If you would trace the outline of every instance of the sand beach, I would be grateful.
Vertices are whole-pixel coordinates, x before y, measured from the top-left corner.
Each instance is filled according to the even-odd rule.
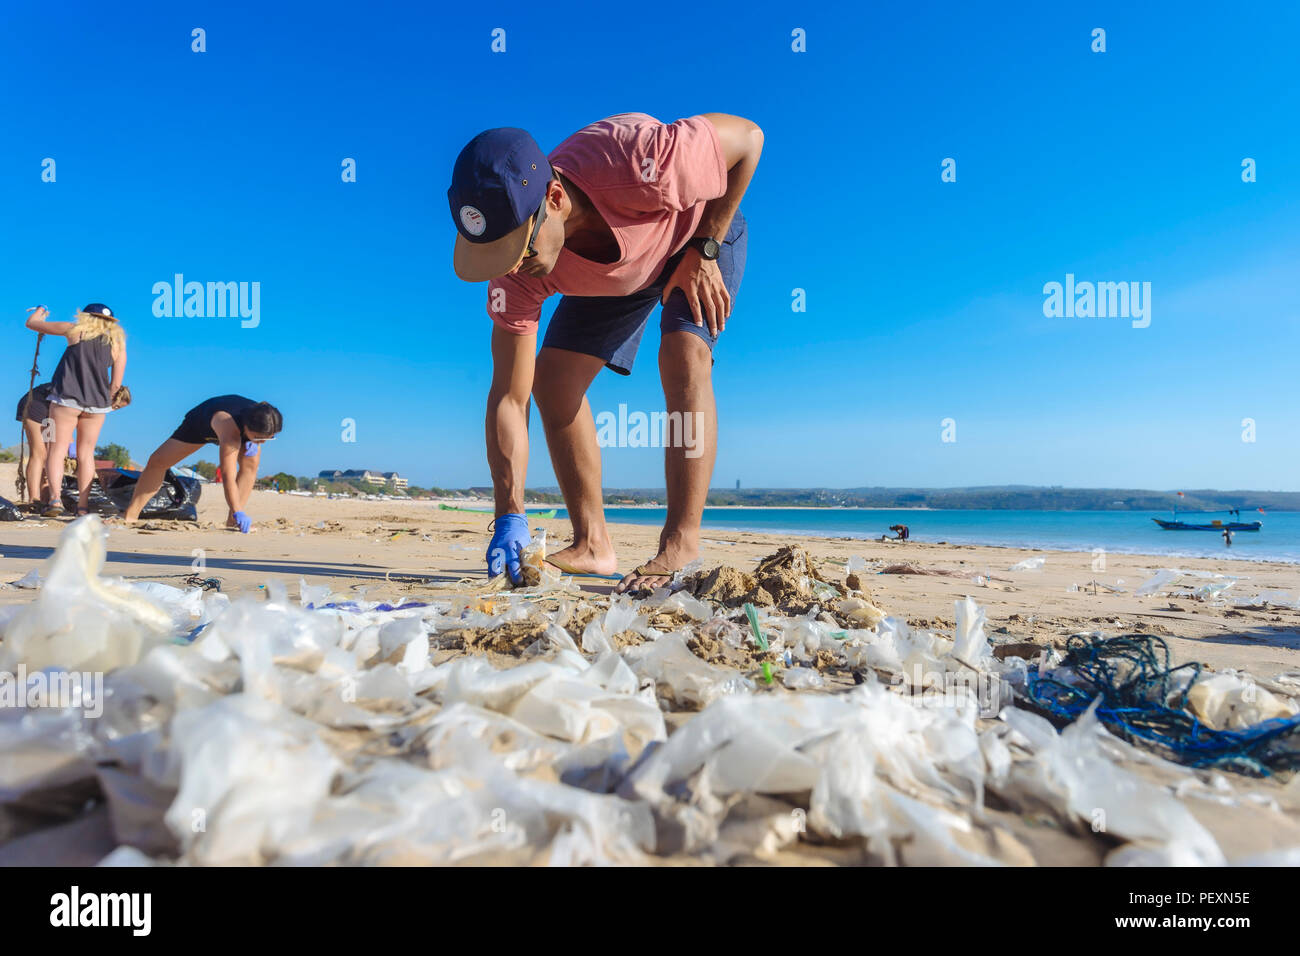
[[[650,625],[603,635],[601,620],[612,620],[612,581],[572,578],[549,590],[506,595],[490,585],[482,568],[487,522],[475,513],[440,510],[436,503],[327,499],[257,491],[248,506],[256,531],[244,535],[223,530],[224,506],[210,488],[201,501],[198,523],[144,520],[134,527],[108,526],[102,578],[158,583],[196,594],[186,582],[214,578],[236,608],[323,599],[367,611],[380,626],[443,602],[417,651],[425,659],[375,654],[361,670],[401,662],[413,687],[400,689],[402,719],[383,724],[327,719],[281,689],[268,694],[283,711],[267,723],[304,716],[353,774],[366,772],[356,756],[459,707],[443,682],[419,691],[416,675],[452,669],[466,681],[548,667],[630,667],[628,700],[653,701],[664,739],[629,720],[620,731],[628,752],[602,785],[581,784],[544,767],[556,748],[571,756],[604,740],[591,726],[552,728],[524,706],[470,693],[476,707],[536,736],[513,766],[521,778],[646,811],[622,838],[587,831],[595,846],[575,852],[565,829],[541,824],[512,845],[473,844],[459,857],[429,833],[398,835],[367,852],[364,823],[351,829],[358,845],[315,862],[554,862],[826,864],[995,862],[1023,865],[1095,865],[1105,862],[1184,862],[1188,852],[1203,862],[1285,861],[1300,853],[1300,794],[1287,773],[1266,777],[1178,766],[1097,729],[1090,760],[1184,812],[1196,836],[1151,832],[1129,819],[1122,834],[1090,825],[1079,794],[1063,784],[995,784],[994,740],[1000,720],[984,713],[970,725],[984,748],[973,794],[885,769],[890,760],[931,761],[933,773],[954,773],[959,760],[925,752],[879,754],[875,776],[891,798],[941,814],[923,824],[902,822],[896,803],[877,823],[877,836],[853,835],[824,811],[799,806],[806,784],[737,786],[694,790],[703,806],[650,797],[643,775],[698,721],[721,720],[743,698],[755,707],[842,706],[890,670],[862,651],[893,625],[834,601],[761,607],[762,618],[800,655],[793,623],[804,609],[856,636],[839,649],[809,651],[805,663],[725,638],[726,616],[744,623],[736,602],[726,602],[724,573],[678,605],[640,606]],[[816,579],[922,634],[961,641],[960,602],[970,596],[986,616],[982,626],[993,660],[1063,651],[1071,634],[1154,635],[1166,641],[1175,663],[1200,662],[1208,674],[1244,674],[1289,709],[1300,692],[1300,608],[1295,605],[1300,575],[1293,564],[1186,558],[1175,566],[1184,575],[1141,595],[1140,586],[1171,565],[1167,556],[1109,555],[1103,571],[1084,553],[706,531],[700,569],[753,574],[764,558],[792,545],[805,550]],[[10,817],[0,862],[94,862],[114,851],[158,862],[266,862],[296,858],[294,842],[257,838],[237,853],[164,829],[162,820],[177,793],[163,785],[155,795],[148,839],[132,838],[102,774],[106,755],[99,752],[101,798],[86,811]],[[0,526],[0,582],[13,582],[47,566],[69,522],[30,520]],[[253,696],[246,650],[210,648],[208,657],[241,659],[224,684],[209,672],[209,692],[231,699]],[[653,656],[672,634],[707,668],[696,687]],[[613,526],[623,568],[654,552],[655,528]],[[387,759],[439,766],[438,760],[408,740],[393,744]],[[0,586],[0,616],[33,601],[33,589]],[[533,524],[562,547],[567,522],[538,518]],[[320,680],[320,661],[307,665],[276,656],[272,673],[303,666]],[[1228,590],[1202,590],[1219,575],[1236,579]],[[335,801],[346,784],[337,776],[327,789]],[[245,818],[224,823],[232,833],[252,824]],[[727,673],[745,687],[721,692]],[[1129,806],[1112,809],[1113,818],[1140,812]],[[765,680],[764,660],[775,666],[776,681]],[[828,710],[828,727],[846,718]]]

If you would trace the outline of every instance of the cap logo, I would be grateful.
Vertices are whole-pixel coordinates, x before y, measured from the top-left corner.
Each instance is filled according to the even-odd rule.
[[[481,211],[471,205],[463,205],[459,212],[461,222],[465,229],[470,235],[477,236],[482,235],[486,228],[486,221]]]

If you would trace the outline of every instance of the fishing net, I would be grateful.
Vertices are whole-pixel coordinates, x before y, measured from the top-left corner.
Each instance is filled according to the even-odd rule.
[[[1049,674],[1032,671],[1025,690],[1030,702],[1062,721],[1073,722],[1098,698],[1097,718],[1112,732],[1128,742],[1151,749],[1170,760],[1193,767],[1214,767],[1259,776],[1300,768],[1300,716],[1269,719],[1241,729],[1215,729],[1198,718],[1189,706],[1189,695],[1202,674],[1202,665],[1193,662],[1171,668],[1169,648],[1163,639],[1148,635],[1123,635],[1112,639],[1077,635],[1068,639],[1063,663]]]

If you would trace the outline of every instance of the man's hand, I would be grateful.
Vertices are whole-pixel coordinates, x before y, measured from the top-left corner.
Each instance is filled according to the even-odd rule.
[[[521,550],[530,542],[528,519],[524,514],[509,513],[497,517],[492,527],[494,532],[486,554],[489,578],[495,577],[505,571],[512,583],[519,583]]]
[[[245,534],[249,533],[251,526],[251,520],[247,514],[241,511],[237,511],[233,513],[233,517],[240,532]]]
[[[714,260],[706,260],[696,248],[692,247],[687,249],[665,288],[661,298],[661,304],[665,304],[674,288],[681,288],[685,296],[697,326],[706,325],[714,338],[724,329],[732,307],[732,300],[723,280],[718,263]]]

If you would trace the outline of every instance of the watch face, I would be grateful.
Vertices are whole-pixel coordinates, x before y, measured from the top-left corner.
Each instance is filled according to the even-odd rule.
[[[709,238],[702,243],[702,251],[705,258],[712,260],[718,257],[720,250],[720,245],[715,239]]]

